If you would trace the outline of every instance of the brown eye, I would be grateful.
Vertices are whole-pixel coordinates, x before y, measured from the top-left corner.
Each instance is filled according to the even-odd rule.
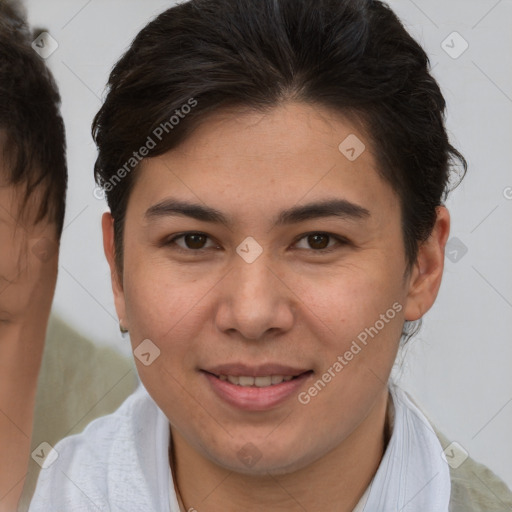
[[[321,232],[306,233],[296,242],[295,247],[301,250],[307,250],[312,253],[324,254],[340,248],[351,243],[346,239],[339,236]]]
[[[307,240],[309,245],[314,249],[324,249],[328,246],[329,242],[329,236],[324,234],[315,234],[311,235],[308,235]]]
[[[193,232],[188,233],[184,233],[176,236],[164,242],[164,245],[169,246],[177,246],[176,248],[181,251],[195,252],[196,250],[197,252],[211,248],[207,245],[208,242],[212,243],[209,236],[203,233]]]
[[[187,234],[183,236],[183,238],[187,247],[187,248],[194,249],[202,249],[208,237],[206,235],[200,234]]]

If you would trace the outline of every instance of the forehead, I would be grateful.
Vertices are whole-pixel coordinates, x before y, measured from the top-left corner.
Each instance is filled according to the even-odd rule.
[[[339,144],[352,135],[357,137],[361,143],[366,138],[356,126],[344,116],[320,105],[297,102],[287,102],[263,112],[246,107],[234,107],[207,114],[195,128],[192,134],[177,148],[172,153],[200,158],[208,158],[214,156],[218,159],[227,154],[230,160],[234,154],[264,162],[280,160],[294,156],[299,157],[321,151],[334,150],[339,152]],[[353,137],[348,140],[356,141]]]
[[[208,116],[180,146],[158,157],[144,160],[137,170],[137,178],[132,194],[137,196],[139,204],[155,204],[169,195],[208,203],[222,209],[242,211],[250,205],[265,210],[265,204],[280,203],[287,206],[301,202],[312,202],[335,196],[354,203],[374,204],[396,202],[395,194],[377,171],[372,145],[360,129],[343,117],[322,107],[302,104],[286,104],[264,113],[252,111],[223,111]]]

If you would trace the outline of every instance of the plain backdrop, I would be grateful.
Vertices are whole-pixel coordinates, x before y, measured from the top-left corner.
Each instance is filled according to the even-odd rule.
[[[487,465],[512,487],[512,171],[512,70],[510,56],[512,45],[512,2],[508,0],[397,0],[389,2],[408,29],[426,49],[448,104],[447,124],[453,144],[463,152],[469,163],[468,176],[447,202],[452,215],[452,226],[443,283],[437,302],[424,319],[422,331],[410,343],[396,376],[442,432],[465,448],[471,457]],[[174,4],[159,0],[26,0],[30,23],[47,29],[60,46],[47,60],[60,88],[68,141],[69,187],[54,311],[96,343],[113,346],[127,356],[130,352],[129,342],[121,339],[114,307],[108,266],[104,258],[101,234],[101,214],[107,210],[106,203],[94,196],[93,166],[96,152],[90,133],[91,120],[101,104],[109,71],[136,34],[149,20]]]

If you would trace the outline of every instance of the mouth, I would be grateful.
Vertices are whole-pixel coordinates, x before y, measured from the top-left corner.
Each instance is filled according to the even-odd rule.
[[[258,377],[239,375],[241,376],[220,374],[221,375],[210,374],[222,381],[228,382],[234,385],[244,387],[254,387],[261,388],[278,385],[283,382],[287,382],[299,378],[303,373],[294,376],[288,375],[287,376],[281,375],[276,375],[258,376]]]
[[[276,407],[291,397],[297,395],[300,389],[313,374],[313,370],[298,369],[273,365],[258,368],[234,365],[207,370],[201,370],[216,396],[238,409],[254,411],[265,411]]]

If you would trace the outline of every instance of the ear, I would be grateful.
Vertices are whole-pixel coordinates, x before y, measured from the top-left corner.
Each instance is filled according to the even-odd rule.
[[[441,283],[444,266],[444,256],[446,243],[449,235],[450,227],[450,218],[448,210],[443,206],[436,207],[437,216],[435,225],[431,234],[427,241],[420,244],[417,259],[414,265],[409,278],[409,288],[407,296],[404,314],[406,320],[411,321],[420,319],[432,306],[437,296]]]
[[[106,258],[110,267],[111,275],[111,281],[114,297],[115,305],[119,320],[124,325],[122,326],[128,329],[126,314],[126,310],[123,287],[121,283],[115,262],[114,226],[114,220],[110,212],[105,212],[102,217],[103,245]]]

